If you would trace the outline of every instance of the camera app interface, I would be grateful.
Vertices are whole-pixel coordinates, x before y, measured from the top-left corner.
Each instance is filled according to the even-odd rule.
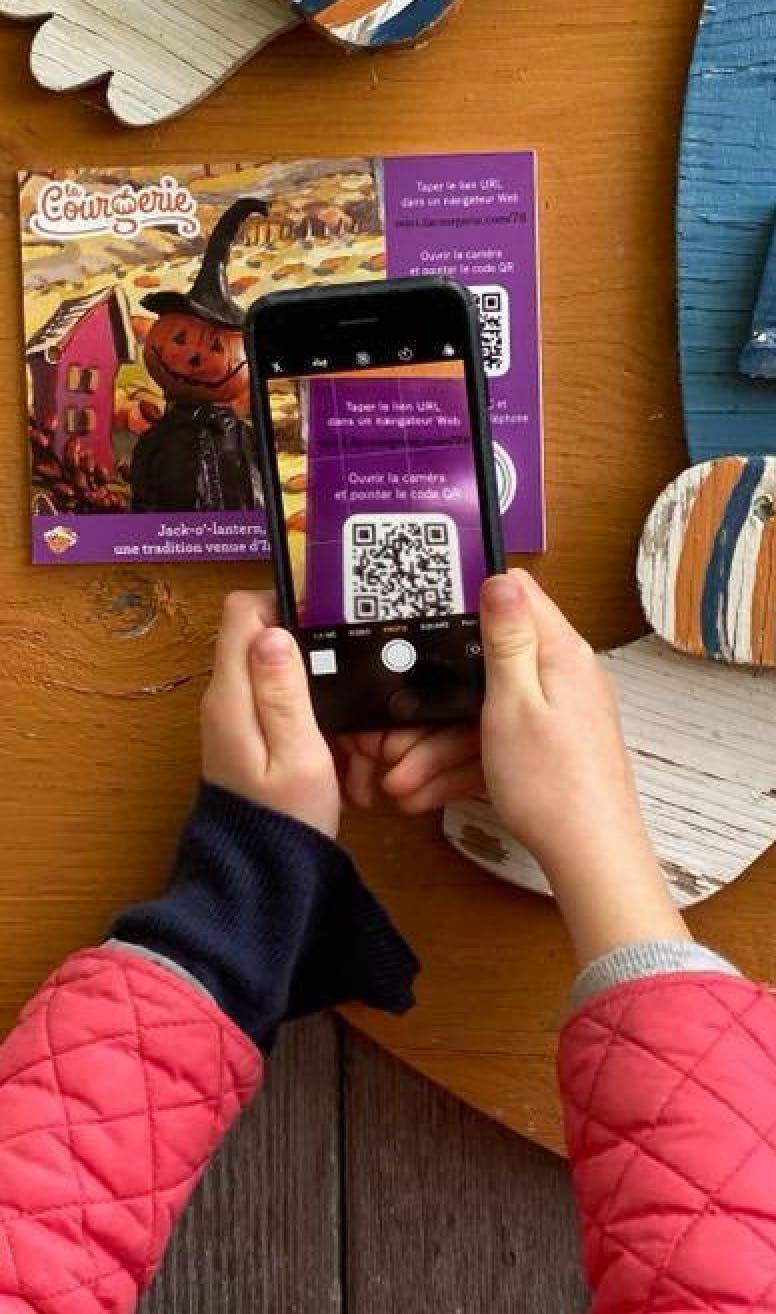
[[[464,363],[451,355],[437,361],[416,363],[410,359],[376,368],[357,360],[355,370],[328,372],[323,358],[306,374],[269,379],[268,387],[299,622],[311,640],[394,639],[395,656],[409,662],[416,644],[432,633],[471,640],[469,656],[477,656],[476,621],[479,593],[486,571]],[[336,646],[310,652],[312,674],[335,673]]]

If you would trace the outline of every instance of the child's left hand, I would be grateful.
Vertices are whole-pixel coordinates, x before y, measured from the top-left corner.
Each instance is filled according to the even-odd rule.
[[[344,781],[348,796],[357,807],[370,807],[380,791],[392,799],[406,816],[418,815],[484,792],[485,788],[481,759],[479,722],[436,727],[397,729],[385,732],[347,736],[343,741],[347,754]]]
[[[203,698],[201,719],[203,778],[254,802],[274,808],[335,837],[340,826],[341,796],[334,758],[314,718],[303,660],[291,635],[275,625],[275,607],[272,593],[236,592],[226,598],[211,682]],[[358,807],[370,807],[381,792],[394,799],[408,816],[424,812],[483,790],[478,725],[436,729],[410,729],[342,737],[336,744],[344,787],[350,800]]]
[[[236,592],[226,598],[211,682],[203,697],[201,712],[202,766],[204,779],[252,801],[294,817],[335,839],[339,828],[341,805],[340,791],[332,754],[314,718],[303,660],[292,635],[275,625],[274,601],[270,593]]]

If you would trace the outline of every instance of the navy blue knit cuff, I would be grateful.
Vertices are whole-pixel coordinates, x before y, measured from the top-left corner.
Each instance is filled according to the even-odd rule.
[[[394,1013],[402,1013],[414,1003],[412,985],[419,963],[384,911],[363,884],[348,853],[319,832],[284,815],[253,804],[218,787],[203,782],[196,804],[183,831],[169,888],[164,896],[127,909],[115,920],[110,936],[161,954],[195,977],[242,1030],[266,1050],[281,1022],[341,1003],[358,1001]]]

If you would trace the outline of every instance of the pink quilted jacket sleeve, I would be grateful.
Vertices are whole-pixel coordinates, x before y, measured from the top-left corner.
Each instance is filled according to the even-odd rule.
[[[582,1222],[586,1273],[594,1295],[593,1314],[689,1314],[690,1310],[725,1314],[776,1311],[776,1007],[768,992],[743,979],[711,973],[683,973],[632,981],[596,996],[568,1022],[561,1040],[559,1067],[569,1148]]]
[[[26,1006],[17,1026],[0,1049],[0,1311],[4,1314],[123,1314],[132,1311],[158,1265],[174,1223],[220,1139],[259,1084],[262,1063],[257,1050],[204,993],[167,970],[129,952],[105,947],[73,955]]]

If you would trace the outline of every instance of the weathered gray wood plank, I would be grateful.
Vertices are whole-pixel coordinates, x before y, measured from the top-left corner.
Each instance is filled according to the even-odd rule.
[[[559,1159],[484,1119],[358,1037],[349,1035],[346,1042],[345,1125],[347,1307],[351,1314],[573,1314],[587,1304],[578,1264],[574,1210],[566,1166]]]
[[[333,1020],[325,1018],[288,1027],[271,1058],[265,1091],[243,1118],[214,1161],[180,1225],[163,1270],[141,1308],[143,1314],[338,1314],[341,1309],[340,1258],[339,1089],[337,1036]]]
[[[343,1206],[341,1200],[339,1074],[336,1026],[327,1018],[289,1028],[273,1057],[266,1092],[248,1112],[213,1163],[178,1230],[162,1273],[141,1307],[141,1314],[338,1314],[345,1308],[356,1314],[516,1314],[575,1314],[586,1306],[576,1252],[576,1226],[565,1164],[480,1116],[354,1034],[345,1033]],[[344,1256],[347,1305],[339,1280]]]

